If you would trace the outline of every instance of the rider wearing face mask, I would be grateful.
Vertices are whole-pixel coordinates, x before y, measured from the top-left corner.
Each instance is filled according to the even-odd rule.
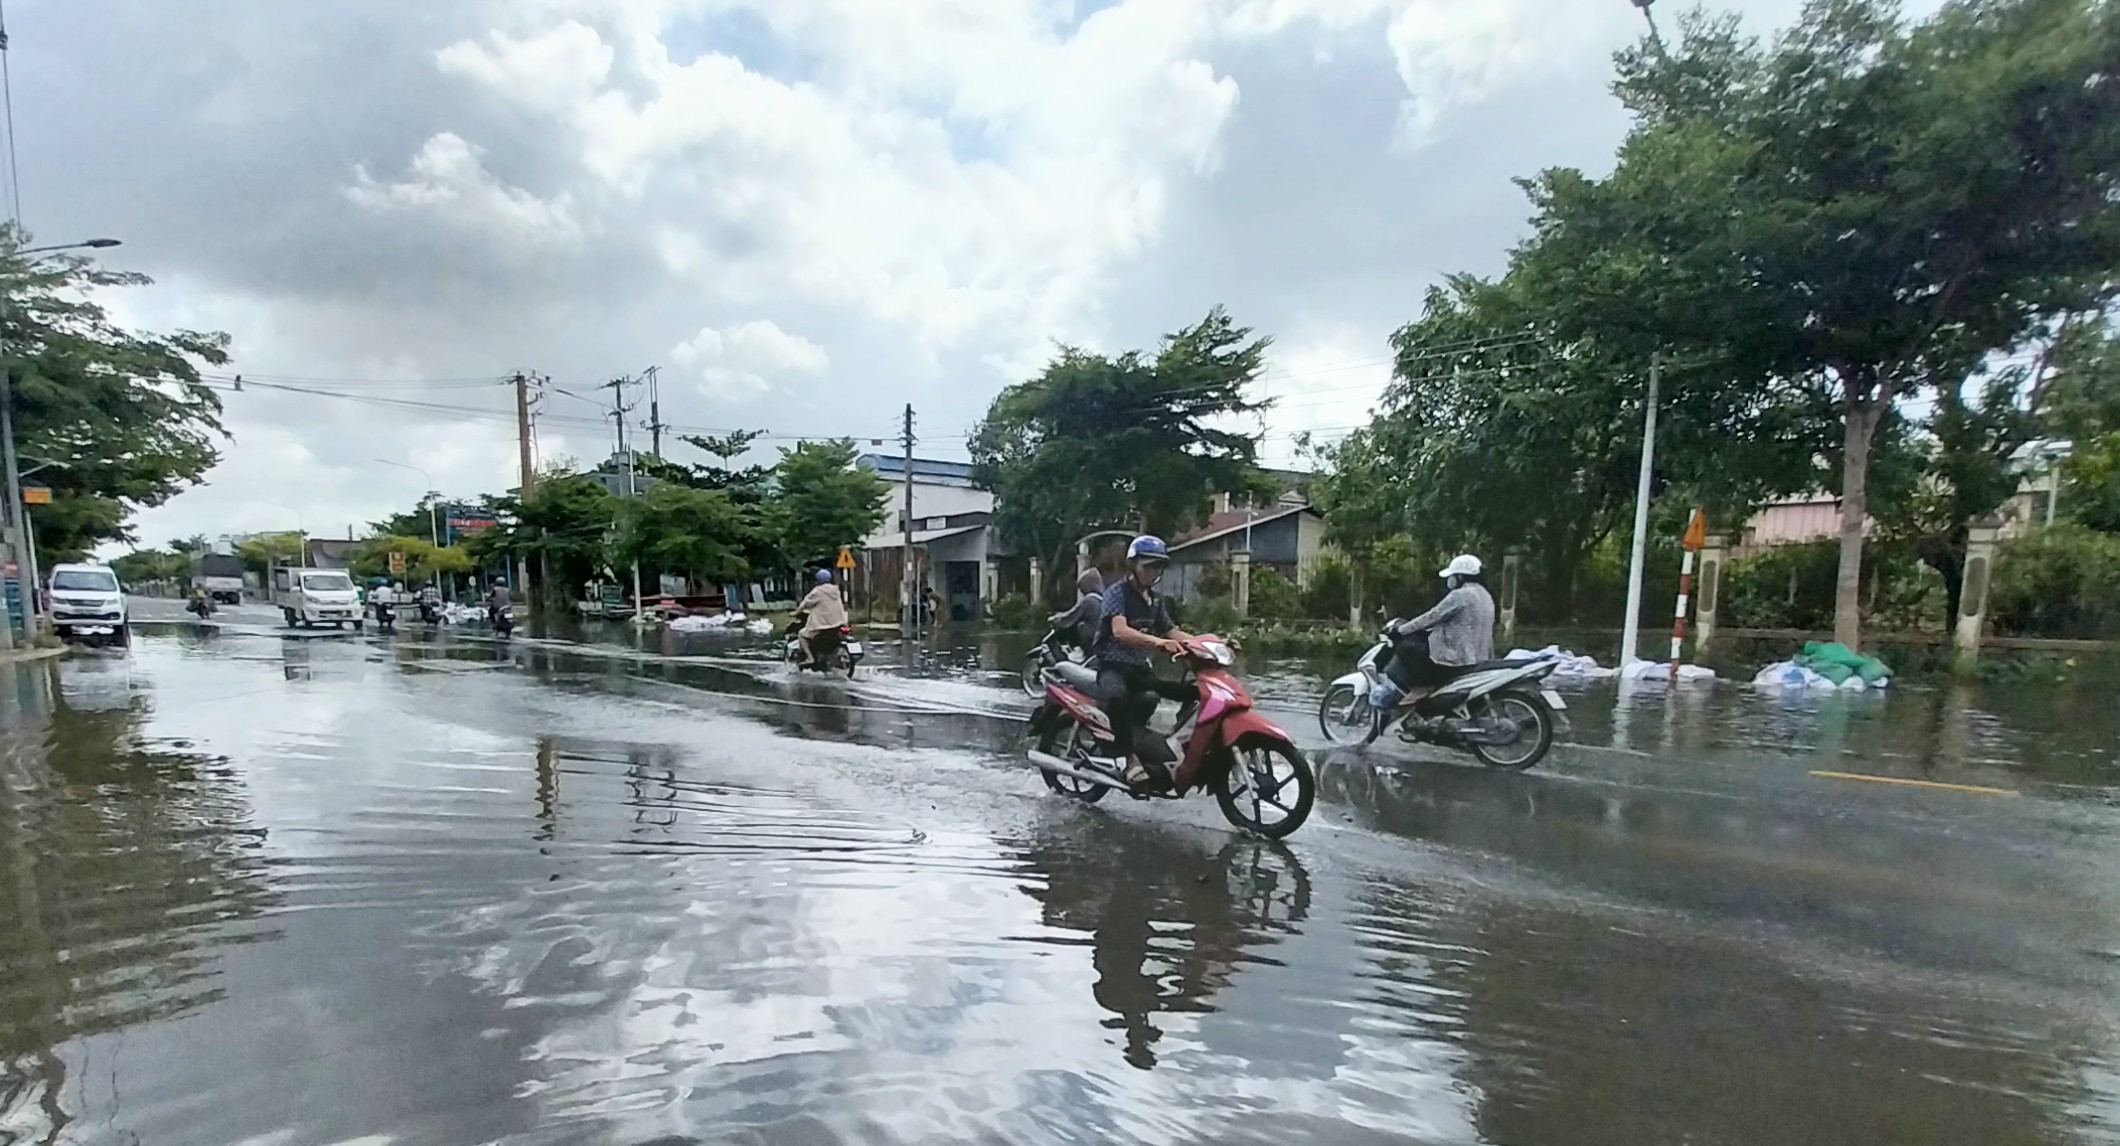
[[[1169,783],[1169,768],[1160,760],[1144,761],[1134,755],[1135,729],[1146,723],[1161,696],[1181,702],[1192,698],[1195,690],[1179,682],[1162,680],[1154,676],[1149,661],[1152,651],[1176,655],[1191,636],[1175,626],[1165,600],[1154,591],[1169,563],[1168,549],[1160,539],[1143,534],[1128,545],[1127,576],[1104,589],[1097,655],[1099,660],[1098,691],[1111,721],[1117,753],[1129,760],[1126,780],[1140,788]]]
[[[1397,704],[1404,694],[1418,690],[1423,694],[1459,675],[1464,668],[1494,659],[1493,636],[1496,613],[1494,601],[1482,582],[1482,565],[1478,557],[1467,554],[1452,559],[1439,573],[1448,591],[1435,607],[1412,619],[1395,623],[1386,630],[1392,639],[1377,667],[1386,676],[1381,696],[1372,696],[1372,704],[1387,708]]]

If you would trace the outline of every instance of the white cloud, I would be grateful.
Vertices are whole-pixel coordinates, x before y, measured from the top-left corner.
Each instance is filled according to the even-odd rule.
[[[348,201],[377,213],[430,213],[454,227],[484,231],[514,247],[572,246],[583,239],[583,226],[576,220],[571,200],[565,193],[548,202],[518,187],[504,185],[484,168],[479,149],[454,133],[441,132],[428,139],[412,161],[409,179],[396,182],[377,181],[363,166],[355,165],[353,184],[344,190]]]
[[[728,329],[703,327],[691,338],[673,347],[668,355],[680,367],[699,367],[704,391],[712,397],[736,401],[750,399],[773,389],[768,377],[794,375],[822,375],[829,369],[830,358],[822,347],[805,338],[786,332],[771,320],[754,320]]]

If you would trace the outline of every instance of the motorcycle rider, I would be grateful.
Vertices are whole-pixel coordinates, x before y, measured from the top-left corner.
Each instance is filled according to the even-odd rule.
[[[215,610],[214,602],[206,594],[202,588],[194,586],[191,599],[187,606],[188,611],[195,613],[202,620],[212,616]]]
[[[1102,614],[1102,599],[1105,587],[1102,575],[1094,566],[1083,571],[1078,577],[1078,599],[1070,609],[1050,615],[1049,626],[1059,639],[1070,641],[1087,653],[1093,649],[1098,639]]]
[[[1144,760],[1134,752],[1135,727],[1146,725],[1160,697],[1183,702],[1196,695],[1190,686],[1154,676],[1148,658],[1155,650],[1176,656],[1191,636],[1174,625],[1166,601],[1154,591],[1169,563],[1168,547],[1158,538],[1144,534],[1130,542],[1126,557],[1128,576],[1104,588],[1098,641],[1094,650],[1099,660],[1097,689],[1112,726],[1116,751],[1126,762],[1126,780],[1138,789],[1154,789],[1171,783],[1169,768],[1160,759]]]
[[[439,622],[442,602],[439,589],[431,582],[421,588],[418,595],[417,604],[423,622],[433,624]]]
[[[1494,659],[1493,636],[1497,608],[1482,581],[1483,565],[1478,557],[1464,553],[1452,559],[1438,574],[1445,580],[1446,594],[1433,608],[1412,619],[1393,623],[1385,630],[1391,641],[1376,667],[1385,675],[1370,702],[1378,708],[1394,708],[1406,694],[1424,695],[1461,673],[1464,668]]]
[[[839,589],[831,569],[819,568],[815,575],[815,586],[798,605],[794,618],[799,625],[798,642],[805,664],[815,664],[820,651],[815,647],[818,634],[829,631],[835,640],[839,629],[847,624],[847,612]],[[821,652],[830,652],[828,647]]]
[[[498,628],[512,621],[512,615],[506,621],[502,620],[503,614],[510,614],[510,592],[505,583],[496,580],[491,585],[486,597],[486,606],[489,623]]]

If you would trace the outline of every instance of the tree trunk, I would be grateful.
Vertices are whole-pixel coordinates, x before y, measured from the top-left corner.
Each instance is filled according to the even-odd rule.
[[[1948,633],[1955,625],[1962,598],[1964,564],[1967,547],[1967,529],[1961,524],[1944,535],[1926,536],[1918,540],[1915,547],[1917,557],[1939,573],[1945,584],[1946,596],[1942,629]]]
[[[1861,647],[1861,578],[1867,505],[1867,480],[1875,431],[1881,420],[1883,407],[1876,403],[1851,397],[1846,404],[1840,531],[1840,549],[1835,598],[1834,639],[1852,650]]]

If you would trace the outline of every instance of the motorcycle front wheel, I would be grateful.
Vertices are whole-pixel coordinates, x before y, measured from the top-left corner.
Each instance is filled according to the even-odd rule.
[[[1230,767],[1215,777],[1212,787],[1227,820],[1239,829],[1270,839],[1282,839],[1299,829],[1312,811],[1316,790],[1316,776],[1307,761],[1295,746],[1279,741],[1258,739],[1239,744],[1233,750],[1235,758]]]
[[[1372,709],[1359,689],[1352,685],[1332,685],[1320,702],[1318,717],[1321,732],[1327,741],[1336,744],[1365,744],[1375,739],[1376,723]]]
[[[1021,686],[1026,695],[1035,698],[1044,696],[1045,688],[1042,676],[1045,662],[1039,650],[1035,649],[1026,655],[1021,673]]]
[[[1513,770],[1525,770],[1537,764],[1549,750],[1554,737],[1555,721],[1553,711],[1538,693],[1511,689],[1484,697],[1486,711],[1479,717],[1484,722],[1508,722],[1517,728],[1517,738],[1509,744],[1495,745],[1476,742],[1469,745],[1475,756],[1488,766]]]
[[[1061,727],[1049,727],[1040,736],[1037,747],[1040,752],[1074,763],[1086,752],[1089,738],[1080,724],[1070,720]],[[1049,788],[1055,792],[1085,804],[1094,804],[1110,791],[1109,787],[1052,772],[1041,768],[1040,772]]]

